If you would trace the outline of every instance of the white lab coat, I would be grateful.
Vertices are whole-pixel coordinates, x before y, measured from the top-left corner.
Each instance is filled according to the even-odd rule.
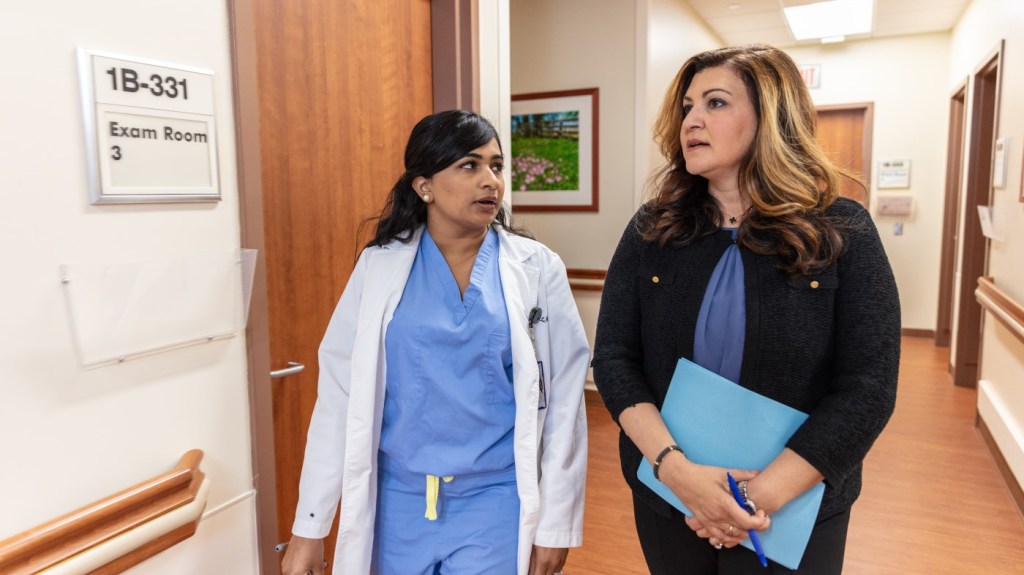
[[[499,268],[510,325],[516,409],[514,439],[517,486],[521,503],[518,554],[518,574],[526,575],[533,545],[557,548],[581,546],[587,450],[587,435],[583,388],[591,354],[561,259],[541,243],[505,232],[499,227]],[[418,230],[409,244],[394,241],[383,247],[363,250],[328,327],[319,351],[318,398],[309,428],[293,534],[317,539],[326,536],[341,500],[340,527],[333,562],[336,574],[365,575],[370,573],[377,494],[377,460],[385,393],[385,331],[399,302],[414,261],[422,230]],[[529,337],[527,318],[534,306],[542,308],[542,319],[536,326],[536,356]],[[538,359],[544,364],[548,400],[546,409],[539,409]]]

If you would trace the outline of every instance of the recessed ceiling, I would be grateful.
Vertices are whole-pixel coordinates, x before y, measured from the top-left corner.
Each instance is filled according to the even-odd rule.
[[[728,45],[738,45],[761,42],[783,47],[818,43],[817,40],[796,41],[788,28],[783,12],[783,7],[807,4],[812,0],[685,0],[708,26]],[[872,33],[846,37],[850,40],[950,31],[972,0],[875,0],[874,27]]]

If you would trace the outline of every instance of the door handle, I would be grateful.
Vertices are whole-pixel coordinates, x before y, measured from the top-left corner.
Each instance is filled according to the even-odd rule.
[[[287,364],[288,367],[277,370],[270,371],[270,377],[273,379],[281,378],[299,373],[304,370],[304,364],[289,361]]]

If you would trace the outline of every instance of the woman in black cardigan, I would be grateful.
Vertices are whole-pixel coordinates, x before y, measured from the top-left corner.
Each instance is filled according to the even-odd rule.
[[[737,546],[751,529],[762,531],[770,526],[769,515],[823,479],[825,495],[798,573],[841,573],[851,505],[860,493],[862,461],[894,409],[900,344],[900,308],[895,281],[875,227],[863,206],[838,195],[840,179],[852,177],[832,164],[815,142],[815,108],[795,64],[784,52],[764,44],[708,51],[687,60],[670,89],[654,130],[667,162],[652,199],[639,210],[625,231],[608,270],[598,323],[593,364],[595,381],[609,411],[621,427],[620,450],[624,475],[633,491],[638,534],[652,575],[765,573],[753,552]],[[810,415],[779,455],[762,470],[730,470],[692,462],[677,448],[659,413],[679,357],[690,359],[749,389]],[[688,519],[636,479],[642,455],[655,464],[658,476],[694,514]],[[757,513],[749,515],[734,501],[726,481],[727,470],[740,482]],[[771,573],[794,572],[770,562]]]

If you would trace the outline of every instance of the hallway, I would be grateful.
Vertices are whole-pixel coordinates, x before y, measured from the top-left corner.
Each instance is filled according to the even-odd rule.
[[[904,337],[900,373],[900,385],[895,414],[869,455],[865,465],[864,491],[853,509],[844,573],[854,575],[1024,575],[1024,519],[1016,508],[978,429],[974,427],[976,390],[954,387],[947,372],[949,349],[935,347],[930,339]],[[648,573],[634,532],[630,495],[620,472],[617,451],[617,429],[596,395],[588,395],[588,419],[590,427],[590,453],[584,547],[571,552],[565,571],[568,575],[642,575]]]

